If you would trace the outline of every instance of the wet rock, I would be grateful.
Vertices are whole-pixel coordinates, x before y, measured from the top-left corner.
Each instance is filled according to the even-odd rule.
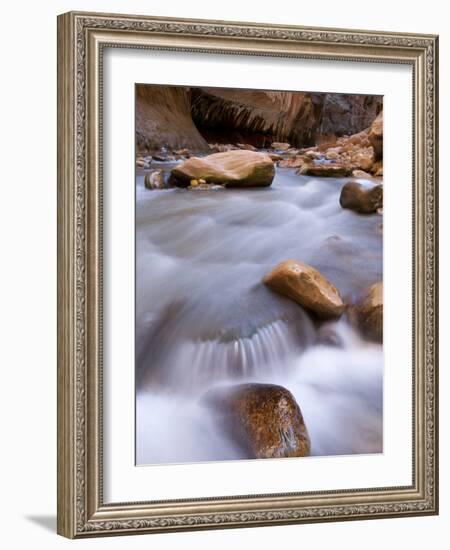
[[[382,177],[383,175],[383,161],[381,160],[375,162],[372,168],[372,174],[376,177]]]
[[[171,161],[175,160],[175,156],[168,151],[165,147],[163,147],[157,152],[153,153],[152,157],[154,161],[164,162]]]
[[[351,152],[350,157],[350,161],[353,166],[357,169],[367,171],[371,170],[375,161],[375,155],[373,147],[361,147],[356,149]]]
[[[382,342],[383,338],[383,282],[378,282],[371,286],[366,292],[362,300],[350,309],[350,316],[360,329],[363,335],[369,339],[378,342]]]
[[[349,181],[342,187],[340,198],[340,204],[342,208],[349,209],[362,214],[366,214],[375,213],[383,204],[383,189],[381,185],[374,185],[372,186],[364,185],[355,181]]]
[[[325,153],[325,158],[329,160],[333,160],[340,159],[340,155],[337,151],[329,150]]]
[[[281,155],[276,153],[268,153],[269,157],[275,162],[281,161],[285,158]]]
[[[372,174],[369,173],[359,169],[355,169],[354,171],[353,169],[352,175],[353,177],[362,178],[372,178]]]
[[[217,144],[209,144],[209,146],[210,150],[216,153],[219,152],[225,152],[238,149],[238,147],[233,145],[234,144],[221,144],[215,143]]]
[[[291,157],[281,160],[278,166],[282,168],[302,168],[307,169],[307,167],[311,166],[313,162],[312,159],[305,155],[296,155]]]
[[[239,149],[253,151],[257,151],[257,148],[250,144],[237,143],[236,145]]]
[[[144,184],[147,189],[163,189],[165,186],[164,178],[162,170],[153,170],[153,171],[146,173],[144,179]]]
[[[309,165],[305,165],[301,167],[298,173],[301,175],[308,175],[318,177],[345,177],[351,174],[352,167],[348,165],[336,162],[322,163],[315,162]]]
[[[211,191],[224,190],[225,188],[224,186],[220,185],[211,184],[205,183],[204,180],[193,180],[191,180],[197,182],[193,185],[191,181],[191,185],[187,187],[188,190],[203,191]],[[200,181],[204,182],[200,183]]]
[[[139,156],[136,160],[136,166],[142,168],[149,168],[150,164],[150,163],[145,160],[144,158],[140,157]]]
[[[182,148],[174,151],[175,154],[182,157],[188,157],[190,156],[189,149],[187,148]]]
[[[323,158],[323,153],[319,151],[316,149],[307,149],[304,154],[308,157],[312,159],[319,159]]]
[[[383,112],[382,110],[375,119],[369,129],[368,134],[368,138],[376,154],[377,158],[382,158],[383,154]]]
[[[286,151],[291,148],[291,145],[289,143],[285,142],[273,142],[271,145],[272,149],[284,151]]]
[[[170,182],[181,187],[187,187],[193,179],[205,179],[208,183],[225,185],[227,187],[265,187],[271,185],[275,172],[274,163],[268,155],[250,151],[236,150],[223,153],[217,153],[202,158],[193,157],[173,168],[171,172]]]
[[[322,274],[312,267],[296,260],[291,259],[280,263],[269,273],[264,277],[263,282],[272,289],[292,299],[311,312],[324,319],[331,318],[335,318],[341,316],[344,310],[344,305],[338,291],[334,285],[325,278]]]
[[[277,385],[249,383],[222,387],[211,390],[206,396],[207,401],[212,404],[221,419],[221,423],[235,441],[239,445],[253,458],[275,458],[308,456],[310,452],[310,441],[300,408],[293,396],[286,388]]]

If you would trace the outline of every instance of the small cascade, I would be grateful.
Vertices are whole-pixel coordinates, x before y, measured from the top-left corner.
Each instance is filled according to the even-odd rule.
[[[137,177],[136,228],[136,436],[138,465],[249,458],[226,435],[203,396],[216,386],[247,381],[282,385],[293,394],[302,411],[311,439],[311,453],[317,455],[381,452],[382,448],[382,386],[383,358],[381,345],[367,343],[349,324],[345,314],[338,322],[319,323],[293,301],[272,291],[262,283],[263,276],[281,261],[291,258],[313,265],[338,288],[345,302],[350,302],[366,288],[382,278],[382,240],[379,216],[361,216],[339,207],[339,193],[346,179],[316,178],[295,175],[293,170],[277,169],[273,185],[268,189],[194,192],[178,189],[149,191],[144,188],[142,175]]]

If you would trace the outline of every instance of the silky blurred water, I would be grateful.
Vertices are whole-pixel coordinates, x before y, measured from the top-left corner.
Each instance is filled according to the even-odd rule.
[[[327,331],[334,332],[340,347],[326,345],[320,337],[323,332],[296,303],[269,290],[260,280],[280,261],[292,258],[311,264],[336,285],[345,301],[354,300],[371,284],[382,279],[382,217],[377,215],[362,216],[339,207],[339,193],[347,179],[317,178],[296,175],[293,170],[277,168],[275,180],[270,188],[203,191],[175,189],[157,191],[144,189],[142,173],[137,175],[136,198],[136,452],[138,464],[172,463],[246,458],[221,429],[220,424],[202,400],[202,395],[215,385],[240,383],[245,380],[277,383],[289,389],[297,399],[309,431],[314,455],[382,452],[382,346],[363,341],[343,316],[338,322],[328,323]]]

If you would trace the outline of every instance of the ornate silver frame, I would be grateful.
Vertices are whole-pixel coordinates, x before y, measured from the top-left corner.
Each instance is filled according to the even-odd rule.
[[[344,520],[434,514],[438,513],[438,477],[437,276],[437,152],[438,36],[228,22],[71,12],[58,16],[58,533],[71,538],[92,536]],[[410,64],[413,69],[414,172],[413,191],[414,324],[413,361],[413,482],[411,486],[274,495],[259,495],[155,502],[104,504],[102,497],[102,196],[101,117],[102,55],[103,47],[125,47],[187,51],[297,57]]]

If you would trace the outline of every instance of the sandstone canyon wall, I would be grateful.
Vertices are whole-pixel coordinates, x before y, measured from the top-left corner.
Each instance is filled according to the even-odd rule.
[[[207,142],[230,143],[244,142],[259,147],[269,147],[272,141],[286,141],[297,147],[311,146],[344,135],[352,135],[369,127],[382,109],[382,98],[377,96],[324,93],[313,93],[207,88],[194,88],[138,85],[136,89],[136,124],[137,150],[150,152],[163,146],[174,149],[186,147],[193,151],[208,150]]]
[[[208,149],[207,143],[194,124],[191,115],[191,92],[189,88],[181,87],[142,85],[138,84],[136,88],[136,148],[139,153],[151,152],[164,147],[171,149],[177,149],[187,147],[192,151],[200,151]]]

